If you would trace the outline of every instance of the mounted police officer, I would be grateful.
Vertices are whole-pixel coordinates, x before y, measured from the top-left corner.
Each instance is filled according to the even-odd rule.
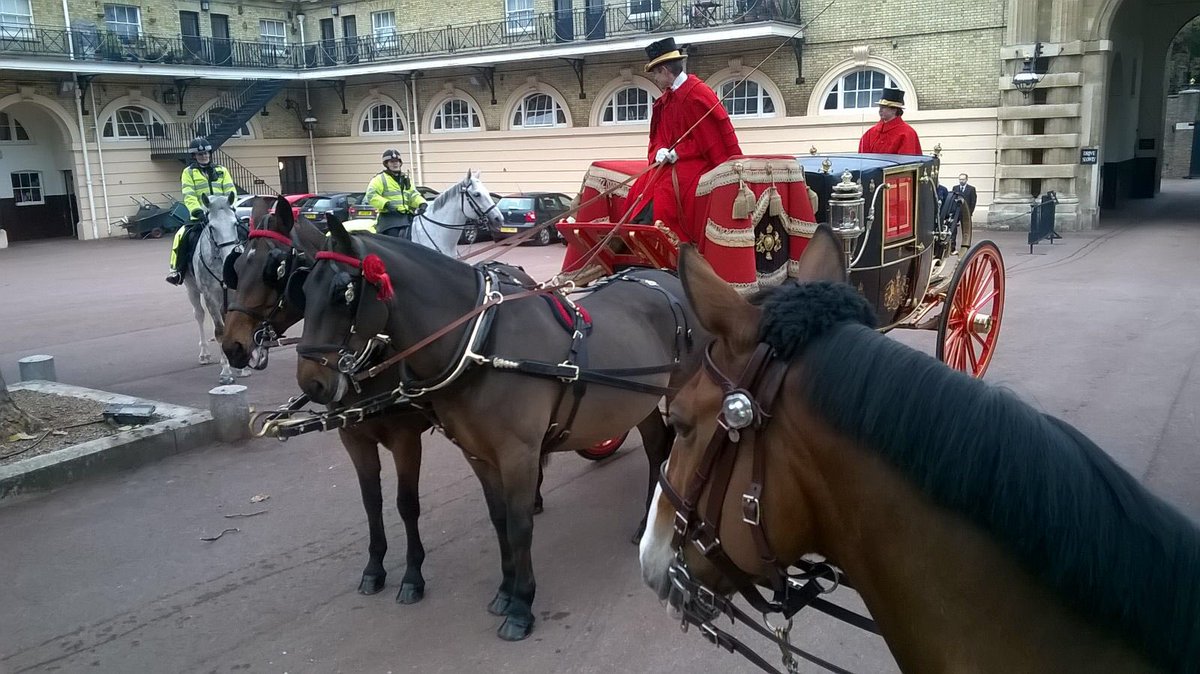
[[[225,195],[237,191],[228,169],[212,163],[212,146],[205,137],[197,137],[188,145],[192,162],[182,171],[181,182],[183,201],[190,214],[190,221],[176,232],[173,243],[170,261],[172,271],[165,280],[174,285],[181,284],[190,264],[196,238],[206,222],[207,212],[200,196]]]
[[[424,213],[428,205],[419,192],[412,186],[410,178],[400,170],[403,164],[400,152],[395,149],[389,149],[382,153],[383,170],[372,178],[367,188],[364,200],[378,211],[373,232],[400,237],[409,238],[413,217]]]

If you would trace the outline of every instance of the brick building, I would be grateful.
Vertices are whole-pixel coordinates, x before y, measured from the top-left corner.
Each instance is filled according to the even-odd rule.
[[[197,131],[211,135],[245,191],[362,190],[386,147],[401,149],[417,182],[440,189],[475,167],[493,192],[546,189],[574,192],[590,160],[644,156],[650,102],[657,92],[641,71],[646,44],[668,34],[689,47],[688,69],[726,97],[746,153],[854,152],[860,134],[877,119],[873,103],[884,85],[907,90],[907,119],[919,130],[926,153],[941,145],[944,180],[966,171],[979,191],[979,219],[1020,228],[1033,198],[1052,189],[1060,196],[1060,228],[1094,227],[1103,201],[1153,195],[1160,165],[1163,93],[1142,84],[1161,76],[1167,41],[1200,7],[1200,1],[1158,5],[1152,0],[1018,0],[984,3],[961,0],[831,0],[487,0],[452,8],[438,2],[251,2],[150,0],[137,5],[83,0],[3,0],[0,27],[0,224],[14,240],[62,235],[89,238],[123,234],[112,222],[136,209],[133,197],[177,192],[181,149]],[[1018,92],[1012,82],[1026,61],[1039,80],[1031,93]],[[1100,166],[1079,164],[1083,147],[1100,147]]]

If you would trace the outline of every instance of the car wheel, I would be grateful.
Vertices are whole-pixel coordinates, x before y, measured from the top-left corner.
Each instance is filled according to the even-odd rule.
[[[535,244],[539,246],[544,246],[549,244],[553,238],[549,227],[544,227],[537,233],[535,240]]]
[[[459,243],[465,245],[472,245],[477,242],[479,235],[479,229],[477,225],[472,225],[468,224],[462,231],[459,239]]]

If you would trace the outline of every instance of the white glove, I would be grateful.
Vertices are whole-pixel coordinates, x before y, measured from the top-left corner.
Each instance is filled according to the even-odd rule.
[[[663,163],[668,163],[672,164],[676,162],[678,158],[676,151],[668,148],[660,148],[656,153],[655,159],[656,163],[662,164]]]

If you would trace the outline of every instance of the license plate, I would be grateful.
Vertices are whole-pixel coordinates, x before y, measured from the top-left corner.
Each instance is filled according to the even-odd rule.
[[[516,227],[501,227],[500,230],[501,233],[515,233],[518,231]]]
[[[309,219],[314,220],[316,219],[316,214],[314,213],[305,213],[304,216]]]

